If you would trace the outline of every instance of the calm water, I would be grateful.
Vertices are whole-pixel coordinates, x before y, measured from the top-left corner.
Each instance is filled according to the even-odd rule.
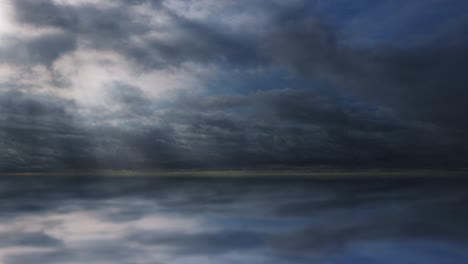
[[[204,179],[128,178],[2,177],[0,181],[0,263],[10,264],[73,263],[146,263],[203,264],[246,263],[250,264],[303,263],[331,264],[336,263],[384,263],[459,264],[468,263],[468,182],[459,179],[443,180],[339,180],[327,181],[296,179]]]

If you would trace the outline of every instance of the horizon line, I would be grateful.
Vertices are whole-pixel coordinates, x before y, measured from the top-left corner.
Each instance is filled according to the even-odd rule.
[[[161,177],[255,177],[321,177],[345,178],[350,177],[437,177],[468,177],[468,168],[462,168],[460,169],[358,169],[354,170],[326,169],[318,169],[314,170],[310,169],[292,170],[89,170],[37,172],[0,172],[0,177],[7,176],[60,176],[64,177],[75,176],[81,176],[134,177],[142,176]]]

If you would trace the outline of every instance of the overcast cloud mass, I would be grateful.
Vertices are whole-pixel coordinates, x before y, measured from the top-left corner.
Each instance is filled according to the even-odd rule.
[[[205,0],[0,0],[0,171],[39,171],[101,169],[285,169],[301,167],[350,168],[460,168],[468,166],[468,112],[467,101],[468,35],[467,2],[460,0],[317,1]],[[27,234],[55,243],[39,234]],[[134,237],[138,242],[145,237]]]

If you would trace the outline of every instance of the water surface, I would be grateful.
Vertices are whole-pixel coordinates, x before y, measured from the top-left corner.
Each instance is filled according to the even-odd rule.
[[[1,177],[0,182],[0,263],[10,264],[73,263],[126,263],[223,264],[227,263],[272,264],[280,263],[305,264],[397,263],[448,264],[468,263],[468,181],[460,179],[382,179],[324,180],[297,178],[222,178],[102,177]]]

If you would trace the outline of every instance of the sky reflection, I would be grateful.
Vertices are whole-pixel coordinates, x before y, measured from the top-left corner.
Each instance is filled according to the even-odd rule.
[[[400,180],[326,181],[295,179],[212,179],[122,178],[85,178],[75,179],[55,177],[1,178],[0,205],[0,262],[8,264],[41,263],[262,263],[426,263],[463,263],[468,260],[468,231],[465,225],[468,219],[466,182],[444,179],[419,181],[415,180]]]

